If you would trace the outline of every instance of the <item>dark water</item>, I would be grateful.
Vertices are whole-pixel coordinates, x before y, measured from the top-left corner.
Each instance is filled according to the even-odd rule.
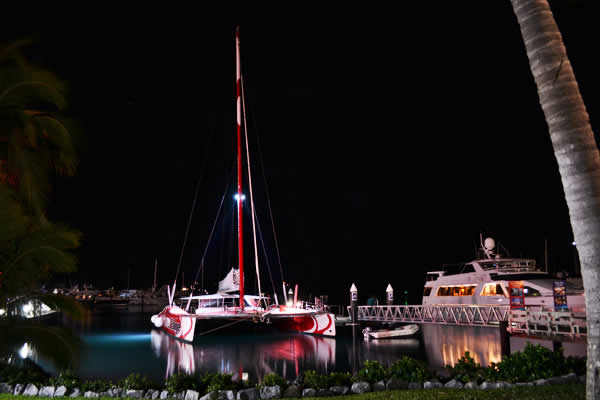
[[[387,366],[404,355],[426,361],[429,366],[439,370],[448,364],[454,364],[467,350],[482,365],[501,361],[500,334],[498,328],[423,324],[419,335],[412,338],[364,341],[360,330],[353,337],[351,329],[338,329],[338,337],[332,338],[290,333],[237,335],[233,336],[216,334],[200,336],[192,345],[174,339],[160,331],[151,328],[150,313],[94,313],[92,318],[84,323],[63,322],[82,337],[83,343],[74,372],[84,379],[102,378],[117,381],[134,372],[140,372],[158,383],[174,372],[184,372],[191,373],[218,372],[234,374],[234,378],[245,375],[257,382],[267,373],[275,372],[291,380],[304,371],[311,369],[324,373],[335,371],[352,371],[360,367],[365,360],[376,360]],[[585,355],[585,343],[564,344],[566,355]],[[525,341],[512,338],[511,351],[519,351],[524,345]],[[540,341],[542,345],[552,348],[552,341]]]

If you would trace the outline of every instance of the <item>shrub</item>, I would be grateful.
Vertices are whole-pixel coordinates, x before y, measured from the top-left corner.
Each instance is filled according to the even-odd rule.
[[[107,391],[112,385],[111,381],[98,380],[95,380],[91,381],[84,381],[81,385],[81,392],[84,393],[88,391],[90,391],[98,393]]]
[[[287,381],[282,377],[275,373],[270,373],[266,375],[265,375],[263,379],[263,384],[260,386],[280,386],[284,391],[286,387],[287,389]]]
[[[393,376],[407,382],[423,382],[430,376],[423,362],[414,359],[406,356],[404,356],[399,360],[395,361],[390,367],[388,373],[389,376]]]
[[[467,350],[463,356],[453,365],[455,366],[446,365],[446,368],[450,371],[450,376],[465,383],[482,378],[486,375],[485,369],[471,357],[469,352]]]
[[[384,366],[377,361],[370,361],[368,360],[364,362],[363,367],[359,371],[357,375],[358,380],[373,383],[380,381],[386,378],[387,372]]]
[[[34,363],[26,359],[17,365],[13,364],[0,364],[0,382],[5,382],[12,385],[17,384],[23,384],[32,383],[38,386],[46,384],[49,378],[49,375]]]
[[[490,380],[502,380],[511,382],[530,381],[562,375],[570,372],[581,373],[585,370],[585,360],[569,357],[568,359],[563,356],[562,349],[555,351],[550,350],[540,345],[532,345],[528,343],[523,351],[519,352],[503,357],[502,361],[498,363],[492,363],[486,372],[486,378]]]
[[[307,370],[304,375],[304,387],[307,388],[320,389],[324,389],[329,387],[328,377],[320,374],[313,370]]]
[[[148,379],[148,378],[138,373],[133,373],[129,375],[118,384],[125,390],[145,390],[149,389],[152,385]]]
[[[50,377],[49,382],[50,386],[58,387],[63,386],[70,390],[81,385],[81,381],[78,377],[74,376],[70,370],[64,370],[66,371],[61,371],[57,377]]]
[[[208,374],[211,376],[207,379],[207,383],[206,392],[209,393],[214,391],[223,390],[231,390],[236,389],[236,385],[232,382],[232,375],[230,374],[214,373],[216,374]]]
[[[183,373],[175,373],[168,377],[165,383],[166,390],[171,394],[177,393],[182,391],[191,390],[198,390],[198,381],[194,376]]]
[[[328,378],[328,385],[329,387],[334,386],[349,386],[352,376],[349,372],[331,372],[327,378]]]

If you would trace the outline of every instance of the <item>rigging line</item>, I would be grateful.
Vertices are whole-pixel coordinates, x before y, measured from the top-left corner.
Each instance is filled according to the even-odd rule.
[[[269,261],[268,260],[268,255],[266,250],[265,243],[260,226],[260,225],[259,221],[257,225],[258,226],[258,230],[261,241],[263,252],[265,255],[265,260],[269,274],[273,289],[274,293],[276,293],[275,285],[274,282],[271,270]],[[258,222],[258,217],[257,220]]]
[[[256,239],[256,231],[255,210],[253,198],[252,181],[251,175],[250,160],[248,141],[248,136],[246,118],[245,100],[244,89],[244,85],[243,76],[240,75],[241,79],[241,99],[243,116],[244,124],[244,132],[246,148],[246,153],[248,173],[249,189],[251,207],[252,221],[253,235],[254,243],[255,261],[255,265],[258,287],[258,295],[262,297],[261,284],[259,272],[258,253]],[[240,198],[238,201],[242,201]]]
[[[206,254],[207,254],[208,248],[212,239],[215,228],[218,221],[219,216],[222,209],[229,185],[229,182],[228,182],[223,193],[222,198],[219,205],[218,211],[211,229],[201,260],[201,263],[195,277],[194,282],[196,282],[200,273],[204,267],[204,262]]]
[[[174,280],[175,283],[180,269],[183,255],[187,241],[189,230],[191,223],[195,207],[200,185],[204,177],[206,171],[206,167],[208,156],[208,149],[210,148],[210,144],[214,136],[215,130],[211,128],[210,132],[211,132],[206,145],[205,152],[201,169],[200,177],[196,185],[196,187],[192,207],[190,213],[182,247]]]
[[[283,273],[281,259],[278,244],[271,204],[265,170],[263,161],[263,157],[261,149],[259,136],[260,135],[256,134],[256,139],[259,158],[259,164],[261,167],[262,175],[265,186],[265,191],[267,199],[267,203],[274,237],[276,251],[279,267],[282,281],[285,281]],[[255,132],[259,132],[256,126],[256,122],[257,121],[253,120],[254,124],[254,128]]]
[[[232,322],[218,327],[207,331],[202,332],[196,335],[201,336],[217,330],[222,329],[229,326],[233,325],[237,323],[247,321],[248,319],[252,319],[252,317],[248,317],[246,318],[242,318],[238,320],[236,320]]]

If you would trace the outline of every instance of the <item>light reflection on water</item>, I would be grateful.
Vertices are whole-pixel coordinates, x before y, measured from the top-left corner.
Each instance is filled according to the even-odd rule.
[[[405,355],[424,360],[430,367],[440,370],[446,365],[453,364],[468,351],[477,362],[484,365],[501,360],[500,335],[498,328],[472,327],[445,325],[423,324],[419,335],[412,338],[364,341],[360,329],[354,337],[350,330],[338,329],[338,336],[334,338],[289,333],[257,334],[230,336],[220,334],[206,335],[199,338],[192,344],[184,343],[150,327],[150,314],[135,313],[131,314],[107,313],[94,315],[91,321],[87,321],[83,324],[64,323],[82,336],[83,344],[79,357],[79,362],[73,369],[74,373],[84,379],[109,379],[115,382],[135,372],[145,375],[155,382],[161,382],[172,373],[181,372],[199,374],[218,371],[231,374],[236,378],[242,373],[246,373],[254,381],[259,381],[265,374],[273,372],[292,380],[300,373],[312,369],[324,374],[333,371],[356,371],[365,360],[376,360],[387,366]]]
[[[441,368],[447,365],[454,365],[468,350],[473,360],[482,365],[488,365],[492,362],[497,362],[501,361],[501,356],[500,333],[499,328],[493,327],[470,327],[451,325],[425,324],[421,326],[423,338],[425,345],[425,351],[428,364],[437,368]]]

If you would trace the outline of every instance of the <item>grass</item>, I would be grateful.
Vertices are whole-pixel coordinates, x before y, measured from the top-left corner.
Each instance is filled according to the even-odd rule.
[[[566,384],[564,385],[553,385],[533,387],[518,387],[507,389],[477,390],[459,389],[450,389],[440,388],[436,389],[406,390],[374,392],[358,395],[343,396],[345,400],[410,400],[417,399],[421,400],[448,399],[473,400],[477,399],[486,400],[507,400],[516,399],[539,400],[572,400],[585,398],[585,385],[581,384]],[[0,400],[32,400],[32,398],[27,396],[15,396],[7,394],[0,394]],[[44,400],[49,400],[52,398],[44,397],[35,397],[35,399]],[[98,400],[114,400],[114,398],[102,397]],[[309,398],[312,400],[322,400],[322,398]],[[85,399],[82,397],[77,397],[78,400]]]

